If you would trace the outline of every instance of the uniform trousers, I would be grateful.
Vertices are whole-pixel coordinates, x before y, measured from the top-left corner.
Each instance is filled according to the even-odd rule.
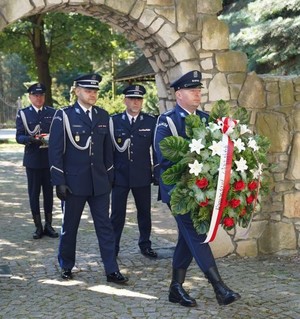
[[[115,185],[112,190],[112,207],[111,220],[113,227],[115,236],[116,246],[116,252],[118,253],[119,249],[120,241],[122,233],[125,223],[127,203],[129,191],[131,190],[134,198],[137,211],[137,219],[139,231],[140,234],[138,243],[141,250],[143,250],[147,248],[151,248],[150,233],[151,235],[151,186],[137,187],[132,187],[132,188]]]
[[[71,269],[75,266],[76,248],[76,241],[78,229],[86,201],[90,208],[99,245],[100,252],[106,275],[110,274],[119,270],[116,260],[115,247],[115,243],[112,226],[109,217],[109,204],[110,194],[106,193],[98,196],[76,196],[69,193],[64,204],[63,219],[59,247],[58,260],[61,268]]]
[[[173,269],[188,269],[193,257],[200,268],[205,274],[208,271],[210,267],[215,267],[216,265],[215,260],[210,247],[208,243],[201,243],[206,239],[206,235],[198,234],[195,229],[189,213],[182,215],[176,215],[175,218],[177,223],[178,229],[178,240],[175,249],[173,257]]]
[[[51,214],[53,207],[53,187],[51,184],[51,179],[50,172],[49,168],[36,169],[34,168],[26,168],[27,179],[28,185],[28,190],[30,206],[32,215],[40,215],[40,193],[42,188],[43,198],[43,205],[45,214]]]

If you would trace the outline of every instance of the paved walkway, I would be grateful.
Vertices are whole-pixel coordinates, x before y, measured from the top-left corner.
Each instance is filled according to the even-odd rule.
[[[289,257],[266,257],[246,259],[233,257],[217,259],[219,268],[225,282],[242,295],[242,300],[225,307],[218,306],[212,289],[194,262],[189,271],[185,286],[198,303],[196,308],[187,308],[167,302],[168,288],[170,281],[171,257],[176,235],[176,229],[173,219],[163,205],[156,201],[156,188],[153,194],[153,248],[157,249],[160,258],[154,261],[143,257],[139,252],[137,245],[138,235],[134,207],[131,199],[128,208],[127,224],[123,234],[121,251],[118,259],[121,270],[130,277],[129,285],[123,286],[107,283],[100,258],[97,242],[90,215],[87,209],[83,216],[78,236],[76,273],[73,281],[63,281],[60,277],[56,256],[57,254],[58,240],[45,237],[40,240],[32,240],[33,225],[29,211],[25,172],[21,162],[23,148],[18,145],[0,145],[0,264],[9,266],[12,273],[11,278],[0,278],[0,319],[63,318],[81,319],[106,318],[128,319],[137,318],[172,318],[176,319],[185,318],[219,319],[240,318],[247,319],[276,318],[300,318],[300,263],[299,256]],[[58,231],[61,218],[59,202],[55,199],[54,226]]]

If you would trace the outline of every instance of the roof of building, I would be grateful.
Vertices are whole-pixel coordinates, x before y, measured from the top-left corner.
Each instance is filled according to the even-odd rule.
[[[147,58],[143,55],[136,60],[131,64],[126,67],[118,73],[115,77],[115,81],[120,82],[125,82],[125,81],[130,83],[133,82],[154,81],[155,79],[155,73]]]

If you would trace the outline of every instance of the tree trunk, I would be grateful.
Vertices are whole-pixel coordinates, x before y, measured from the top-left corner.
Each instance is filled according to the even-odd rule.
[[[43,15],[35,15],[30,17],[30,21],[31,21],[33,25],[32,34],[31,40],[34,52],[35,62],[37,69],[38,81],[46,86],[45,104],[51,106],[53,105],[52,93],[51,91],[52,79],[50,74],[49,63],[50,55],[46,44],[44,32],[44,28]]]

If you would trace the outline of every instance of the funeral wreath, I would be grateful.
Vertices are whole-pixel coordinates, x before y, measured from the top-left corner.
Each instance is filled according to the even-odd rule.
[[[244,228],[248,227],[251,222],[254,211],[258,209],[261,196],[268,192],[268,166],[267,155],[270,144],[268,138],[254,133],[249,129],[249,116],[245,108],[239,107],[235,109],[231,116],[229,104],[221,100],[214,104],[207,123],[196,115],[189,115],[185,118],[187,139],[180,136],[171,136],[164,139],[160,142],[160,148],[164,157],[175,164],[163,173],[162,179],[165,184],[174,186],[171,192],[171,207],[173,215],[190,213],[195,228],[199,234],[205,234],[212,230],[212,222],[216,225],[215,230],[220,223],[225,230],[229,230],[238,225]]]

